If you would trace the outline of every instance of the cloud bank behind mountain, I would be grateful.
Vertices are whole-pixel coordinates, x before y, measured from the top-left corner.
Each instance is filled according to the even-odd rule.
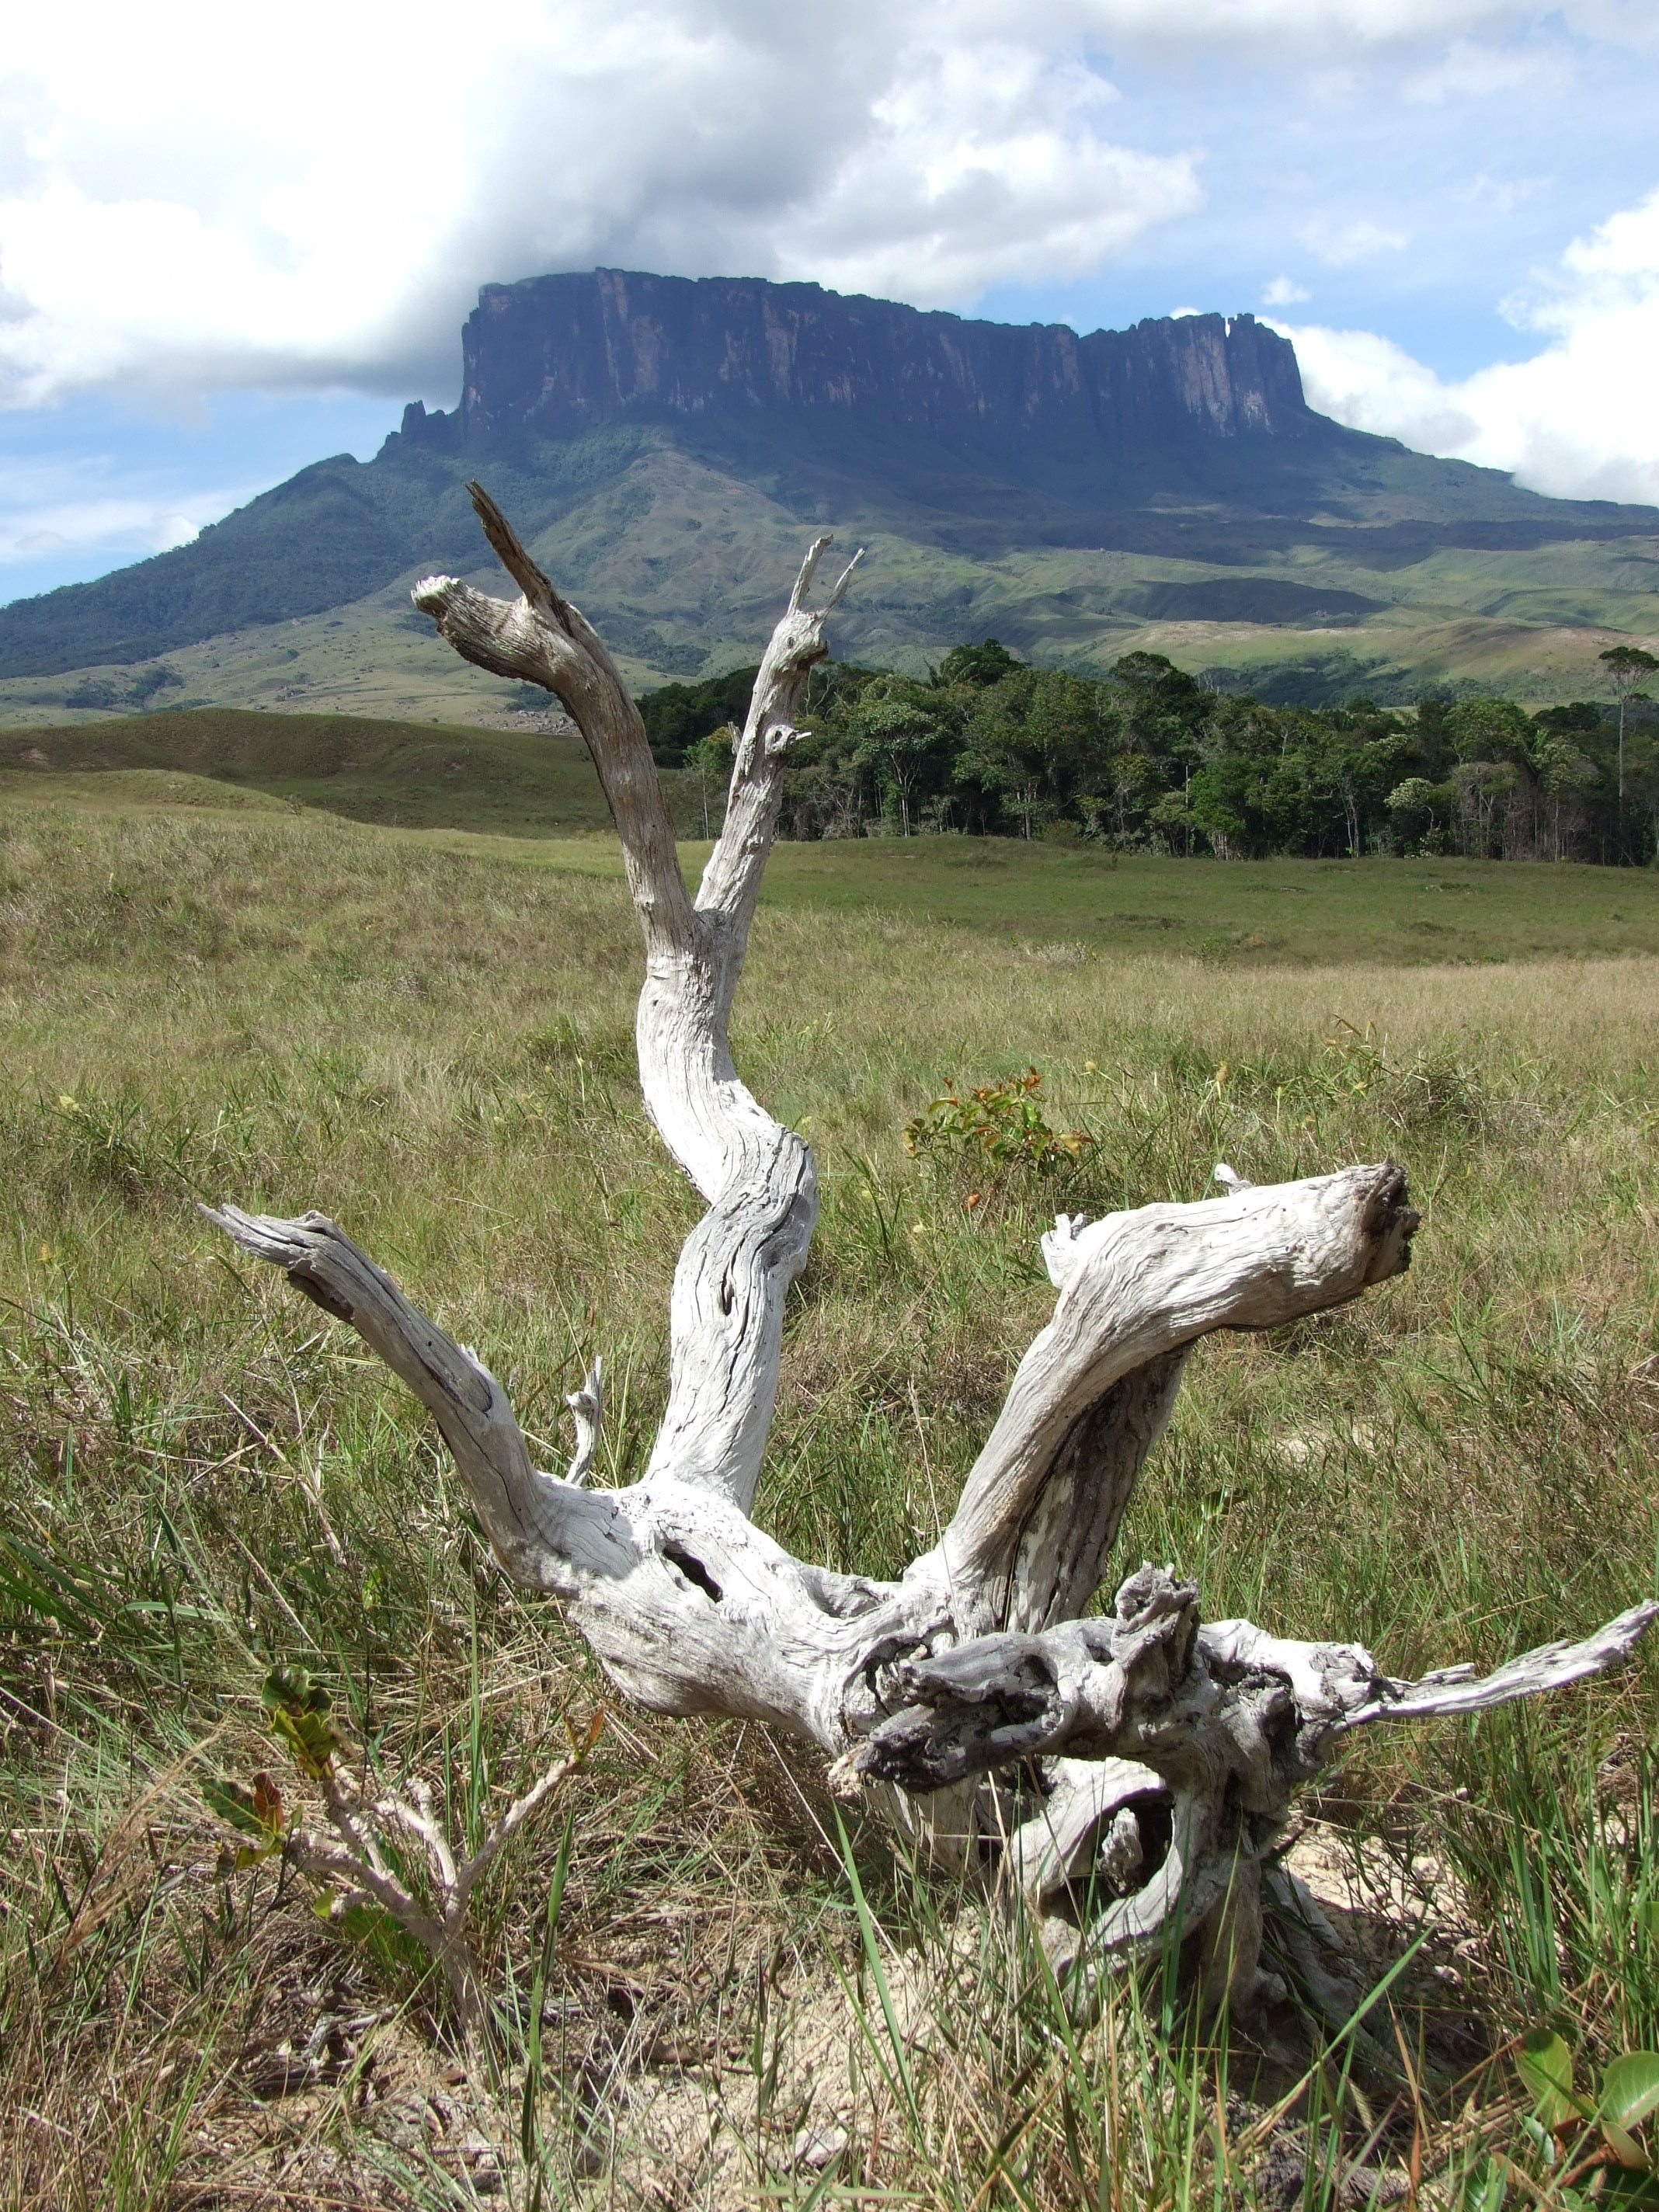
[[[1659,428],[1653,403],[1653,362],[1659,358],[1659,191],[1569,246],[1558,268],[1509,305],[1517,331],[1545,334],[1547,343],[1527,357],[1489,366],[1462,380],[1443,380],[1396,343],[1374,332],[1278,323],[1296,345],[1310,404],[1353,427],[1391,435],[1420,449],[1511,471],[1527,487],[1559,496],[1659,501]]]
[[[73,18],[35,9],[10,26],[0,70],[0,450],[15,464],[0,513],[0,592],[37,587],[169,542],[292,465],[295,425],[326,418],[334,445],[370,451],[406,397],[453,403],[457,331],[482,283],[602,263],[677,273],[804,277],[917,304],[1095,327],[1172,310],[1266,305],[1289,317],[1316,400],[1346,420],[1515,470],[1542,489],[1653,496],[1659,431],[1634,364],[1656,314],[1652,127],[1659,16],[1645,0],[845,0],[833,10],[782,10],[763,0],[545,0],[459,15],[433,0],[298,0],[277,15],[174,0],[143,10],[91,0]]]

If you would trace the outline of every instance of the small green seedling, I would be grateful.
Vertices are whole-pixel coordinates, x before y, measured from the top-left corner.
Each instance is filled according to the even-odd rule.
[[[313,1680],[304,1667],[276,1667],[266,1676],[260,1698],[273,1733],[288,1750],[302,1773],[313,1780],[321,1780],[331,1771],[331,1761],[341,1747],[340,1732],[331,1717],[331,1698],[325,1686]]]
[[[230,1778],[211,1778],[203,1785],[203,1796],[211,1812],[237,1834],[251,1839],[234,1849],[233,1864],[240,1869],[257,1863],[281,1848],[286,1831],[286,1814],[280,1788],[268,1771],[262,1770],[255,1775],[251,1787]]]
[[[1659,2205],[1659,2164],[1637,2132],[1659,2107],[1659,2052],[1640,2050],[1615,2057],[1603,2070],[1599,2094],[1593,2096],[1577,2087],[1573,2054],[1562,2036],[1540,2027],[1522,2038],[1515,2057],[1516,2070],[1532,2102],[1526,2131],[1544,2151],[1550,2164],[1562,2166],[1559,2200],[1563,2205],[1578,2203],[1573,2185],[1589,2181],[1595,2202]]]
[[[1055,1131],[1048,1121],[1039,1095],[1044,1078],[1030,1066],[1023,1074],[976,1088],[963,1097],[953,1084],[906,1126],[905,1142],[908,1155],[977,1159],[996,1167],[1021,1167],[1048,1172],[1077,1158],[1095,1140],[1082,1130]]]
[[[273,1733],[305,1777],[319,1781],[329,1776],[343,1741],[331,1715],[331,1695],[301,1667],[278,1667],[270,1671],[262,1686],[261,1703]],[[210,1812],[237,1835],[248,1839],[236,1846],[228,1862],[240,1869],[258,1863],[283,1847],[289,1824],[280,1787],[269,1771],[261,1769],[249,1784],[232,1778],[213,1778],[203,1784],[203,1796]]]
[[[261,1702],[272,1731],[304,1778],[318,1785],[327,1826],[313,1829],[285,1811],[281,1791],[269,1772],[260,1771],[251,1786],[224,1778],[204,1784],[208,1808],[241,1841],[221,1864],[246,1868],[277,1851],[319,1886],[313,1909],[335,1933],[357,1942],[401,1929],[441,1972],[457,2009],[469,2057],[479,2057],[492,2018],[466,1925],[471,1893],[518,1829],[556,1793],[588,1756],[604,1728],[604,1711],[597,1710],[581,1731],[564,1722],[571,1749],[489,1825],[470,1857],[451,1846],[430,1786],[420,1777],[372,1797],[337,1761],[344,1745],[328,1690],[298,1665],[273,1668],[262,1686]],[[416,1879],[386,1839],[398,1831],[420,1846],[426,1861],[424,1882]]]

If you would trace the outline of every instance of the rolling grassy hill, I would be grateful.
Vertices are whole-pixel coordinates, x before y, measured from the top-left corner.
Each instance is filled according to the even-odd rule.
[[[605,802],[584,747],[574,734],[447,726],[331,714],[223,709],[167,712],[0,734],[0,793],[79,799],[95,805],[236,803],[253,797],[316,807],[359,821],[402,826],[458,826],[530,836],[610,826]]]
[[[1078,545],[1014,548],[988,561],[884,528],[845,508],[834,514],[842,543],[868,547],[855,590],[833,626],[838,655],[919,672],[955,642],[994,634],[1039,663],[1098,672],[1130,650],[1160,651],[1187,669],[1268,697],[1321,700],[1364,691],[1385,703],[1407,702],[1431,686],[1495,690],[1538,704],[1601,695],[1600,650],[1621,640],[1659,649],[1659,535],[1516,548],[1428,544],[1402,564],[1379,569],[1343,551],[1296,547],[1252,566]],[[781,607],[804,546],[820,522],[681,451],[647,446],[623,471],[529,537],[535,556],[599,624],[626,678],[636,688],[752,663]],[[140,686],[165,673],[155,705],[235,707],[477,724],[513,703],[509,687],[459,660],[409,604],[408,587],[424,569],[446,564],[498,594],[508,589],[474,537],[447,552],[435,527],[425,556],[386,587],[304,617],[246,624],[145,662],[0,678],[0,728],[94,722],[132,708]],[[484,467],[486,481],[513,507],[511,473]],[[1297,599],[1254,599],[1293,587],[1318,601],[1319,621]],[[1237,618],[1218,619],[1213,590]]]

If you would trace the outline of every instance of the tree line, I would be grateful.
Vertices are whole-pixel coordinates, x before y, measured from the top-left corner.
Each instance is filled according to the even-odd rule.
[[[1339,707],[1273,706],[1204,685],[1155,653],[1123,656],[1104,678],[1032,667],[990,639],[954,647],[925,678],[834,663],[815,672],[784,805],[782,835],[800,839],[956,831],[1024,838],[1088,839],[1110,849],[1232,858],[1428,854],[1644,863],[1659,846],[1659,717],[1635,686],[1659,660],[1629,647],[1603,655],[1615,703],[1581,702],[1529,713],[1510,699],[1422,697],[1413,709],[1385,709],[1362,697]],[[743,669],[699,684],[672,684],[643,696],[641,706],[658,760],[682,772],[692,812],[714,830],[754,672]]]

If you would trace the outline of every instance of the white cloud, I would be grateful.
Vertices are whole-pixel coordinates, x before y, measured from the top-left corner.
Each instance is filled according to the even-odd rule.
[[[1458,402],[1457,387],[1445,385],[1392,340],[1371,332],[1276,324],[1294,343],[1308,400],[1313,407],[1353,428],[1400,438],[1403,442],[1428,451],[1462,455],[1478,435],[1478,422]]]
[[[1569,67],[1559,46],[1547,53],[1534,50],[1482,46],[1467,40],[1454,40],[1438,64],[1408,76],[1403,88],[1407,100],[1434,106],[1453,99],[1479,98],[1563,83]]]
[[[265,17],[201,0],[163,0],[158,11],[89,0],[71,41],[36,11],[9,38],[0,101],[0,404],[136,379],[161,388],[341,379],[404,386],[419,366],[447,386],[456,327],[481,282],[604,261],[701,273],[807,276],[933,305],[969,305],[992,283],[1077,276],[1202,198],[1192,155],[1136,152],[1108,131],[1113,88],[1083,58],[1090,9],[1044,8],[1012,33],[1007,9],[980,0],[982,36],[939,0],[848,0],[833,16],[772,9],[759,0],[556,0],[471,16],[464,39],[439,0],[293,0],[275,37]]]
[[[1515,319],[1552,335],[1552,342],[1528,360],[1490,366],[1462,380],[1443,380],[1391,341],[1367,331],[1285,325],[1295,343],[1311,404],[1355,427],[1395,436],[1418,448],[1512,471],[1523,484],[1553,495],[1659,502],[1659,418],[1652,402],[1652,362],[1659,355],[1659,191],[1618,214],[1566,250],[1559,270],[1529,300],[1510,304]]]
[[[1133,122],[1091,58],[1129,49],[1185,62],[1224,50],[1347,74],[1440,56],[1423,85],[1508,66],[1504,43],[1544,21],[1638,40],[1653,28],[1652,0],[843,0],[835,10],[780,9],[770,0],[530,0],[458,19],[447,0],[291,0],[279,20],[217,0],[82,0],[71,37],[47,8],[18,9],[0,62],[0,405],[114,386],[173,392],[259,383],[451,395],[455,328],[482,282],[602,261],[696,273],[810,276],[933,305],[969,306],[994,283],[1073,282],[1201,203],[1197,153],[1137,149]],[[1318,230],[1317,250],[1339,264],[1398,246],[1401,233],[1361,219]]]
[[[1479,32],[1499,33],[1531,25],[1549,15],[1571,28],[1639,40],[1652,33],[1650,0],[1569,0],[1552,10],[1530,0],[1080,0],[1073,15],[1085,18],[1103,34],[1156,44],[1188,46],[1199,41],[1276,46],[1304,53],[1395,46]]]
[[[1312,297],[1309,290],[1284,273],[1271,280],[1263,291],[1261,302],[1267,307],[1282,307],[1307,301]]]
[[[71,38],[48,9],[20,9],[0,60],[0,408],[96,390],[174,396],[246,386],[452,398],[456,329],[482,282],[602,262],[680,271],[809,277],[933,306],[969,307],[993,284],[1073,283],[1202,204],[1200,151],[1164,132],[1155,154],[1133,143],[1140,115],[1119,100],[1094,58],[1129,49],[1188,62],[1227,50],[1372,90],[1415,64],[1420,99],[1500,82],[1538,24],[1640,41],[1659,20],[1645,0],[860,0],[827,9],[781,9],[771,0],[538,0],[469,14],[461,36],[448,0],[290,0],[280,21],[216,0],[82,0]],[[1401,250],[1407,232],[1347,206],[1306,231],[1309,247],[1335,267]],[[1285,276],[1267,289],[1268,305],[1291,307],[1307,295]]]
[[[1035,259],[1051,276],[1086,274],[1154,223],[1196,210],[1202,199],[1191,156],[1151,156],[1104,141],[1095,130],[1095,114],[1115,94],[1081,64],[1055,66],[1016,47],[991,44],[920,56],[902,83],[872,105],[871,131],[786,229],[781,273],[819,280],[836,289],[872,291],[928,307],[960,304],[996,281],[1029,276]]]
[[[166,550],[191,541],[204,525],[169,509],[167,503],[105,498],[51,505],[21,517],[0,517],[0,563],[49,553],[93,551],[112,545],[142,555]]]
[[[1536,176],[1498,179],[1481,171],[1460,189],[1455,197],[1462,204],[1504,217],[1543,188],[1546,179]]]
[[[0,572],[19,566],[33,570],[58,556],[138,559],[188,542],[207,524],[249,495],[246,488],[213,487],[187,495],[188,507],[181,508],[178,489],[121,482],[121,472],[96,463],[21,470],[9,467],[0,496]]]
[[[1301,235],[1304,242],[1317,257],[1331,266],[1343,267],[1387,252],[1401,251],[1410,242],[1407,234],[1364,218],[1338,223],[1319,217],[1304,227]]]

